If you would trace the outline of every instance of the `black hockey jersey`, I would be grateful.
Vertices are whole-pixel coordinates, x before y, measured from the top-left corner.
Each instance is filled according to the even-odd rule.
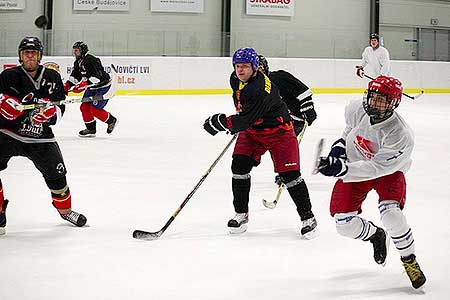
[[[36,77],[32,78],[21,66],[7,69],[0,73],[0,92],[15,98],[21,100],[31,93],[33,95],[23,104],[31,104],[42,98],[47,98],[51,101],[65,100],[65,95],[62,81],[60,75],[57,71],[46,68],[41,65],[37,71]],[[8,120],[0,115],[0,134],[6,134],[23,142],[29,143],[50,142],[54,141],[54,136],[50,126],[56,124],[57,115],[42,124],[34,124],[31,120],[34,110],[29,110],[14,120]],[[64,105],[59,105],[62,114],[65,109]]]
[[[270,79],[279,89],[282,99],[287,105],[290,111],[295,115],[299,117],[302,115],[300,111],[300,101],[305,100],[312,100],[312,93],[308,86],[307,87],[304,83],[288,72],[283,70],[276,71],[270,72],[268,76]]]
[[[86,55],[82,57],[78,57],[75,61],[73,67],[69,80],[69,82],[73,85],[77,83],[83,79],[87,79],[91,84],[94,83],[96,87],[91,87],[91,89],[107,87],[110,83],[110,78],[109,74],[105,71],[103,67],[100,59],[90,54],[86,54]]]
[[[273,84],[268,77],[259,71],[255,77],[251,77],[246,84],[239,80],[235,72],[230,75],[230,84],[233,91],[233,98],[237,113],[227,118],[227,124],[231,132],[234,133],[245,130],[253,132],[264,132],[271,133],[280,128],[290,129],[292,126],[291,119],[286,104],[281,100],[278,88]]]

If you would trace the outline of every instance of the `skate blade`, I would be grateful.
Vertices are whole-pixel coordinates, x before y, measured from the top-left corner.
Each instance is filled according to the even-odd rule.
[[[86,135],[79,135],[80,138],[92,138],[96,137],[96,134],[90,134]]]
[[[241,234],[245,232],[246,232],[247,228],[247,224],[244,224],[239,227],[228,227],[229,229],[230,234]]]
[[[4,227],[0,227],[0,236],[3,235],[7,234],[6,233],[6,231]]]
[[[319,236],[319,232],[317,227],[315,228],[311,231],[306,233],[301,236],[302,239],[309,240],[313,239]]]
[[[263,200],[263,204],[266,208],[273,209],[276,207],[276,203],[277,203],[276,201],[272,202],[268,201],[264,199]]]

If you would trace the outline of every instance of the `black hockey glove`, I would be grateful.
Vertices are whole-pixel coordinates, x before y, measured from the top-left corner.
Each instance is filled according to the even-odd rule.
[[[303,118],[305,119],[309,126],[310,125],[311,125],[317,117],[316,111],[315,111],[313,103],[311,97],[308,97],[300,101],[300,114],[301,112]]]
[[[328,155],[329,156],[333,157],[346,159],[347,158],[346,153],[345,139],[341,138],[334,142]]]
[[[222,113],[217,113],[219,114],[215,114],[210,117],[206,119],[203,125],[204,129],[209,133],[214,136],[215,135],[219,132],[221,131],[225,131],[229,134],[229,131],[226,125],[226,115]]]
[[[275,183],[279,186],[281,186],[283,183],[280,175],[276,175],[275,178]]]
[[[326,176],[338,177],[343,176],[347,173],[348,169],[344,159],[330,156],[326,157],[321,157],[318,169],[320,173]]]

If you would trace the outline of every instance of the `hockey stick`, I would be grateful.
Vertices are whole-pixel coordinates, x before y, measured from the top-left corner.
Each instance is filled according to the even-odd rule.
[[[422,96],[424,93],[423,89],[422,91],[421,89],[420,93],[414,96],[412,96],[402,92],[403,95],[413,100],[415,100]],[[374,78],[368,75],[367,76],[364,72],[363,76],[371,80],[374,80]]]
[[[140,230],[134,230],[133,235],[132,233],[133,238],[143,240],[155,240],[159,238],[165,231],[173,221],[182,209],[184,207],[207,177],[228,149],[237,137],[239,135],[235,134],[222,151],[206,172],[188,195],[162,228],[162,229],[156,232],[152,232]]]
[[[117,71],[115,66],[111,63],[111,78],[110,80],[111,84],[110,88],[106,94],[88,97],[76,98],[70,98],[62,100],[56,101],[51,102],[50,104],[54,105],[61,105],[79,103],[101,101],[106,99],[110,99],[114,97],[118,82],[117,77]],[[20,110],[32,110],[36,108],[41,108],[49,105],[48,102],[41,103],[37,103],[29,104],[21,104],[15,105],[15,109]],[[90,87],[92,86],[87,86]]]
[[[274,201],[272,201],[272,202],[265,199],[262,200],[263,204],[266,208],[273,209],[275,208],[280,198],[281,194],[285,188],[285,186],[282,182],[278,187],[277,193]],[[305,124],[299,134],[298,139],[298,144],[300,145],[307,127],[308,127],[308,124],[305,120]]]
[[[323,138],[321,138],[318,143],[316,150],[314,161],[314,165],[312,173],[314,175],[318,173],[320,169],[319,167],[321,159],[322,152],[324,144],[325,139]]]

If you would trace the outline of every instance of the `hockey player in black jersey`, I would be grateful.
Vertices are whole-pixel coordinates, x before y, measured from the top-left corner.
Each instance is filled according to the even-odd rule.
[[[106,94],[111,87],[111,78],[105,71],[99,58],[95,57],[94,55],[88,54],[88,45],[82,41],[76,41],[73,46],[73,53],[75,60],[70,77],[63,86],[67,94],[70,91],[77,93],[85,92],[83,97],[102,96]],[[96,123],[95,118],[107,124],[107,133],[111,134],[117,124],[117,119],[111,114],[104,109],[109,99],[105,99],[99,101],[82,103],[80,108],[86,128],[79,132],[79,137],[95,137],[96,131]]]
[[[63,83],[58,72],[54,70],[46,68],[40,64],[43,52],[43,45],[37,37],[26,37],[20,42],[18,50],[20,66],[4,70],[0,75],[0,171],[5,170],[10,159],[15,156],[23,156],[30,159],[43,176],[46,183],[51,192],[52,202],[62,218],[79,227],[86,225],[86,216],[71,210],[71,194],[66,181],[66,169],[60,149],[50,126],[56,124],[64,112],[65,107],[52,104],[52,102],[65,99]],[[8,202],[4,197],[3,187],[0,179],[0,234],[5,234],[6,217],[5,213]],[[40,107],[33,110],[23,110],[23,104],[32,104],[37,102]]]
[[[313,123],[317,116],[312,99],[312,91],[301,81],[290,73],[284,70],[272,71],[269,70],[269,66],[266,58],[262,55],[258,55],[260,64],[260,71],[264,72],[278,88],[282,99],[286,104],[290,112],[294,125],[294,129],[297,136],[303,129],[305,122],[309,125]]]
[[[233,157],[231,169],[233,174],[232,179],[233,203],[236,215],[227,223],[231,233],[240,233],[245,231],[248,222],[249,198],[251,179],[250,173],[253,167],[259,165],[261,157],[265,152],[269,151],[274,165],[275,172],[279,173],[289,193],[295,204],[302,223],[301,234],[305,239],[313,238],[316,225],[315,219],[308,194],[305,190],[306,186],[300,174],[299,155],[298,144],[288,109],[285,103],[281,100],[278,89],[264,73],[258,71],[259,61],[256,51],[252,48],[240,48],[233,55],[233,63],[234,71],[230,77],[230,84],[233,91],[233,97],[236,113],[228,117],[223,113],[216,114],[206,119],[203,126],[206,131],[212,135],[216,134],[220,131],[226,131],[234,134],[239,133],[233,153]]]

